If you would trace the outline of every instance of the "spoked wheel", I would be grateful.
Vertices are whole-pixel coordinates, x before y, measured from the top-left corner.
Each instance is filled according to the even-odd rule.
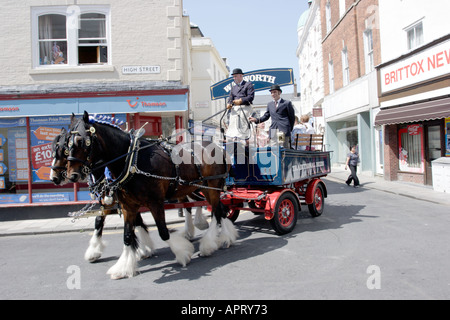
[[[315,188],[314,193],[313,203],[309,204],[308,203],[308,208],[311,215],[311,216],[315,217],[320,216],[323,212],[325,204],[324,193],[323,188],[321,184],[317,184]]]
[[[270,221],[273,229],[280,235],[290,233],[294,229],[297,222],[299,207],[298,202],[294,194],[288,192],[284,192],[278,199],[276,203],[275,208],[274,217]]]

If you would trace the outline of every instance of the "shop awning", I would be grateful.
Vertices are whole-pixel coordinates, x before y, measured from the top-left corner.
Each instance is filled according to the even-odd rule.
[[[405,123],[423,121],[446,118],[446,117],[450,117],[450,98],[441,99],[403,106],[393,107],[382,109],[377,115],[375,121],[375,125],[385,125]]]

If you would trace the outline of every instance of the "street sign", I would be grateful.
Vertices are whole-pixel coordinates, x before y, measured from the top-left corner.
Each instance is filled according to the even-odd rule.
[[[294,83],[293,72],[293,68],[275,68],[271,69],[262,69],[244,73],[244,80],[252,82],[256,91],[268,90],[272,85],[276,84],[282,86],[290,85]],[[211,100],[215,100],[221,98],[225,98],[229,96],[231,88],[234,84],[233,77],[231,77],[214,84],[210,87]]]

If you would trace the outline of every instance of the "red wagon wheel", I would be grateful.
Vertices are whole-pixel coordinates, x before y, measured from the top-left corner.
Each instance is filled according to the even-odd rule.
[[[278,199],[275,206],[274,217],[270,221],[273,228],[278,234],[286,234],[290,232],[294,229],[297,222],[299,208],[298,201],[295,195],[289,192],[284,192]]]
[[[321,184],[317,184],[314,191],[313,203],[309,204],[308,205],[309,213],[310,211],[311,216],[315,217],[320,216],[323,212],[325,204],[324,193],[323,188]]]

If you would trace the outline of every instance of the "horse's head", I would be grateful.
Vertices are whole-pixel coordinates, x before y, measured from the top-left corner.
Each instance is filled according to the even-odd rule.
[[[86,111],[81,119],[75,119],[74,115],[72,115],[72,122],[68,139],[68,146],[69,154],[67,158],[67,178],[72,182],[77,182],[86,178],[89,173],[92,166],[92,143],[95,136],[95,128],[89,122],[89,116]]]
[[[67,157],[69,154],[68,146],[67,145],[69,134],[65,128],[62,128],[60,133],[54,139],[52,143],[52,156],[53,158],[50,175],[50,179],[55,185],[59,185],[66,180],[66,173]]]

